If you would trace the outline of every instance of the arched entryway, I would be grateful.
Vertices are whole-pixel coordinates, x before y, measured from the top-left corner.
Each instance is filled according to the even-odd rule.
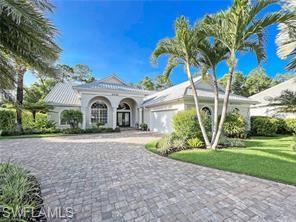
[[[117,126],[120,127],[135,127],[136,123],[136,118],[137,105],[135,101],[133,99],[129,98],[124,98],[126,99],[121,100],[117,108],[117,113],[116,117],[117,121]]]

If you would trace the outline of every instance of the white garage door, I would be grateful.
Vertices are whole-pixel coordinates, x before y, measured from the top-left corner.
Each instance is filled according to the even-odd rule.
[[[172,120],[174,116],[177,112],[177,110],[164,110],[160,111],[152,111],[151,114],[152,114],[151,119],[151,125],[150,130],[154,132],[164,133],[168,133],[172,132],[173,128]]]

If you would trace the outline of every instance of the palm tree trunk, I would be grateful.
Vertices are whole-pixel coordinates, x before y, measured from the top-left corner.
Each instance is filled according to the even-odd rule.
[[[26,68],[23,66],[19,66],[19,67],[17,70],[17,86],[16,103],[16,113],[17,125],[16,130],[21,133],[23,131],[22,124],[22,115],[23,97],[23,87],[24,75],[26,71]]]
[[[216,72],[215,67],[212,68],[213,72],[213,77],[214,95],[214,111],[213,120],[213,124],[212,129],[213,127],[213,132],[211,140],[211,143],[213,143],[216,136],[216,135],[218,128],[218,118],[219,100],[219,92],[217,80],[216,76]]]
[[[223,105],[220,122],[219,121],[219,126],[213,143],[212,144],[212,148],[215,149],[216,149],[217,146],[223,129],[225,118],[226,118],[229,101],[229,97],[231,92],[231,87],[232,79],[236,65],[236,59],[235,54],[233,51],[230,56],[229,69],[229,77],[228,79],[224,97]]]
[[[210,148],[211,146],[211,142],[210,144],[209,139],[207,135],[206,130],[202,121],[202,117],[201,116],[199,104],[198,97],[195,85],[193,79],[190,69],[189,63],[187,61],[186,63],[186,69],[188,77],[189,80],[192,88],[194,100],[195,102],[196,111],[198,120],[203,137],[207,148]]]

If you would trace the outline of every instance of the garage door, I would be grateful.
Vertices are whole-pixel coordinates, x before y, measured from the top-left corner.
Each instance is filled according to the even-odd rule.
[[[164,110],[160,111],[152,111],[151,114],[152,114],[151,119],[151,124],[150,130],[154,132],[164,133],[168,133],[172,132],[173,128],[172,120],[174,116],[177,112],[177,110]]]

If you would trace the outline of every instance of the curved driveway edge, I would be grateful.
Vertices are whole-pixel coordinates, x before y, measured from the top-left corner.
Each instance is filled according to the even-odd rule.
[[[128,131],[120,133],[84,135],[64,137],[6,140],[0,141],[1,161],[11,160],[20,164],[33,171],[41,181],[42,191],[46,206],[53,207],[74,207],[75,217],[67,221],[208,221],[296,221],[296,187],[243,175],[203,167],[166,158],[147,152],[142,145],[157,137],[158,135],[136,131]],[[66,220],[52,218],[48,221],[66,221]]]

